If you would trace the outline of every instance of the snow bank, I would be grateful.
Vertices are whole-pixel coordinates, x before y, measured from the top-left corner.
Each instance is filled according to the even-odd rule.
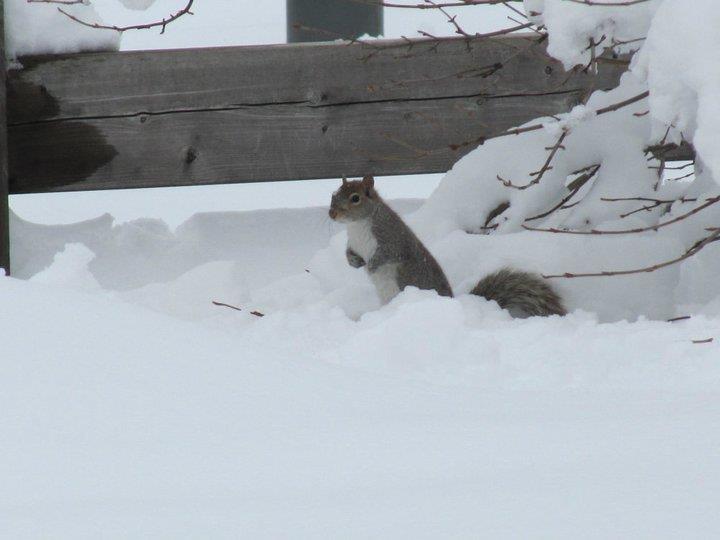
[[[216,310],[206,302],[212,299],[251,306],[262,311],[276,312],[323,301],[355,319],[380,307],[373,288],[363,270],[351,269],[344,260],[345,231],[327,218],[326,207],[288,210],[204,213],[194,216],[172,232],[161,220],[139,220],[113,225],[110,215],[78,224],[53,227],[33,225],[14,216],[11,224],[15,277],[29,278],[47,270],[54,257],[59,276],[54,282],[86,283],[86,276],[69,277],[63,261],[88,273],[103,289],[125,291],[125,298],[162,312],[197,321],[214,314]],[[556,273],[648,265],[682,251],[684,242],[672,236],[653,235],[621,237],[538,235],[528,232],[502,235],[476,235],[455,229],[445,234],[437,234],[427,206],[418,211],[419,201],[391,201],[427,243],[443,266],[456,293],[468,292],[483,275],[508,265],[541,273]],[[702,282],[706,294],[720,293],[708,274],[715,259],[701,259],[705,263],[686,272],[678,265],[654,273],[608,279],[560,280],[555,283],[567,301],[567,307],[595,313],[603,321],[634,320],[641,316],[662,320],[674,316],[682,304],[702,303],[695,293]],[[94,254],[89,260],[84,256],[75,261],[62,254],[65,244],[82,244]]]
[[[65,244],[83,244],[96,255],[88,266],[96,280],[106,289],[125,290],[139,287],[152,283],[172,281],[193,268],[210,261],[238,261],[242,266],[242,274],[252,288],[257,288],[290,274],[303,272],[315,252],[326,247],[331,237],[342,229],[328,218],[326,208],[301,208],[292,210],[265,210],[245,212],[206,212],[193,215],[173,231],[162,220],[146,218],[115,224],[109,214],[79,223],[63,225],[38,225],[11,214],[11,252],[13,276],[26,279],[49,267],[57,253],[63,251]],[[393,200],[392,205],[402,214],[418,209],[421,200]]]
[[[13,220],[20,250],[29,254],[34,238],[39,254],[31,281],[0,278],[0,294],[7,309],[0,312],[1,427],[3,441],[0,536],[10,538],[249,537],[258,538],[334,536],[341,529],[344,537],[522,537],[540,529],[554,538],[598,537],[699,537],[720,531],[714,500],[720,477],[716,456],[720,437],[714,427],[720,379],[718,323],[712,304],[689,320],[598,323],[598,316],[578,309],[566,317],[513,320],[495,304],[463,293],[481,273],[506,262],[537,270],[581,263],[594,267],[622,254],[628,264],[639,264],[667,248],[672,239],[629,237],[618,244],[603,238],[537,237],[529,233],[473,235],[457,230],[438,235],[414,214],[410,221],[437,255],[459,294],[454,300],[411,288],[381,308],[365,275],[344,263],[344,235],[325,219],[324,208],[238,213],[199,214],[174,231],[155,219],[113,225],[110,217],[54,228]],[[673,294],[656,295],[682,278],[696,284],[694,267],[686,265],[646,276],[559,284],[574,308],[597,309],[603,319],[650,311],[659,316],[674,309]],[[242,306],[242,312],[211,305],[211,299]],[[125,285],[112,291],[100,286],[97,278]],[[417,201],[400,205],[403,213],[417,210]],[[248,313],[253,308],[266,313],[261,319]]]
[[[0,278],[0,293],[7,308],[0,313],[2,388],[0,399],[3,444],[0,535],[8,538],[249,537],[258,538],[333,536],[340,529],[345,537],[519,537],[539,529],[553,537],[593,536],[698,537],[720,531],[720,519],[712,510],[720,476],[717,464],[718,431],[714,430],[719,344],[694,345],[690,340],[710,337],[717,329],[716,321],[697,318],[671,325],[657,322],[603,325],[581,312],[565,318],[513,320],[495,306],[476,297],[442,298],[432,293],[408,289],[390,304],[355,321],[321,299],[259,318],[217,307],[214,321],[187,323],[118,300],[107,293],[80,293],[48,285],[51,274],[70,276],[75,261],[87,256],[79,249],[71,249],[44,275],[44,284]],[[213,273],[199,269],[186,286],[202,287]]]

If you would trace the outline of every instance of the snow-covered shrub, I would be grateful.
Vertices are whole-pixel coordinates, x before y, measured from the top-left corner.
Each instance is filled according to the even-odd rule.
[[[720,188],[720,138],[716,133],[720,124],[720,66],[718,62],[720,13],[714,0],[650,0],[630,2],[611,0],[524,0],[525,14],[548,38],[548,53],[562,62],[567,69],[593,69],[603,53],[620,62],[628,58],[628,69],[617,88],[607,91],[596,91],[569,113],[558,112],[554,118],[537,118],[520,127],[486,142],[457,162],[428,202],[413,218],[420,228],[434,224],[426,234],[438,238],[455,230],[492,235],[538,228],[559,236],[577,234],[597,237],[607,232],[618,239],[623,233],[680,240],[679,252],[657,253],[656,264],[688,258],[720,235],[711,229],[720,225],[720,204],[715,205]],[[697,155],[694,163],[668,163],[665,157],[671,144],[692,143]],[[625,253],[619,252],[589,274],[612,270],[631,270]],[[468,9],[483,9],[483,4]],[[717,268],[718,258],[710,263]]]

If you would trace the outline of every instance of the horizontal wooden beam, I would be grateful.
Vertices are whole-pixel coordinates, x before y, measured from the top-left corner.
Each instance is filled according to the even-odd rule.
[[[86,54],[21,58],[24,69],[10,72],[8,85],[10,190],[15,193],[291,180],[365,174],[405,174],[447,171],[470,147],[456,144],[497,133],[536,117],[570,110],[586,89],[615,87],[624,66],[604,64],[598,76],[564,72],[560,64],[547,56],[536,35],[476,40],[374,41],[364,44],[334,43]]]

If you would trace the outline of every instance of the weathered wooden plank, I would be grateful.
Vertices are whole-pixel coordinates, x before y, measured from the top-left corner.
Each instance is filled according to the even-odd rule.
[[[365,45],[328,43],[109,53],[91,53],[57,56],[26,57],[21,59],[24,69],[10,72],[9,91],[12,125],[37,121],[209,109],[225,109],[272,104],[293,104],[310,106],[379,101],[442,98],[464,96],[491,96],[557,92],[589,87],[592,76],[578,72],[568,78],[561,65],[547,56],[544,47],[532,36],[506,37],[469,42],[454,37],[437,42],[425,40],[409,45],[402,40],[376,41]],[[597,82],[600,89],[616,85],[619,70],[611,66],[602,72]]]
[[[8,197],[9,193],[8,182],[8,150],[6,124],[7,120],[6,85],[6,71],[4,25],[4,1],[0,0],[0,268],[5,269],[6,273],[10,274],[10,252],[9,229],[9,206]]]
[[[32,124],[14,127],[11,151],[11,189],[13,193],[243,182],[333,177],[341,175],[416,173],[446,171],[460,154],[450,148],[449,143],[459,143],[493,130],[503,130],[532,117],[569,109],[578,98],[573,94],[556,94],[551,96],[497,98],[493,99],[461,98],[404,102],[386,102],[315,108],[280,105],[221,111],[207,111],[139,117],[105,118],[69,123]],[[33,159],[17,159],[32,153]]]
[[[536,35],[471,41],[450,39],[409,44],[401,41],[374,42],[370,45],[322,44],[75,55],[21,59],[26,68],[10,75],[10,188],[12,193],[303,179],[368,173],[401,174],[447,171],[462,154],[449,145],[494,134],[535,117],[568,110],[591,84],[598,88],[615,86],[621,70],[610,64],[595,78],[582,72],[569,75],[546,54]]]
[[[339,38],[356,38],[366,34],[374,36],[383,35],[383,8],[380,4],[363,3],[356,0],[287,0],[286,5],[288,42],[292,43],[301,42],[316,42]]]

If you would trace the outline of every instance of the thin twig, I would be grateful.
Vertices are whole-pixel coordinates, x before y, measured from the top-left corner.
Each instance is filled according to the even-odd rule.
[[[97,29],[113,30],[121,33],[130,30],[139,30],[148,29],[156,27],[161,27],[161,34],[163,34],[167,25],[177,20],[187,14],[191,15],[193,14],[190,10],[195,0],[188,0],[186,6],[170,16],[159,21],[145,24],[133,25],[121,27],[113,25],[104,25],[96,23],[90,23],[75,16],[58,7],[58,11],[72,20],[84,26]]]
[[[532,125],[518,128],[514,128],[498,134],[489,136],[481,136],[469,141],[465,141],[461,143],[453,143],[447,146],[452,150],[458,150],[476,144],[482,145],[489,140],[514,135],[518,135],[539,130],[545,128],[547,124],[534,124]],[[595,111],[595,115],[598,116],[621,109],[644,99],[649,96],[649,91],[645,91],[632,97],[602,108]]]
[[[692,319],[690,315],[684,315],[686,316],[682,316],[671,318],[666,320],[666,322],[675,322]]]
[[[212,304],[216,306],[229,308],[240,312],[245,311],[241,308],[228,304],[216,301],[212,301]],[[264,314],[258,311],[251,311],[250,314],[257,317],[264,317]]]
[[[645,273],[649,273],[672,265],[692,257],[709,244],[720,238],[720,228],[710,235],[697,242],[692,246],[682,255],[674,259],[639,269],[614,271],[603,271],[591,273],[567,273],[555,275],[543,275],[543,277],[548,279],[555,278],[570,278],[593,277],[605,277]]]
[[[587,172],[575,179],[571,184],[570,193],[565,197],[562,200],[549,210],[535,216],[525,219],[524,222],[532,221],[544,218],[558,210],[567,207],[565,206],[586,183],[595,176],[602,165],[595,165]]]
[[[552,228],[542,229],[544,228],[536,228],[523,225],[525,229],[538,232],[547,232],[561,234],[588,235],[611,235],[632,234],[650,231],[656,231],[661,228],[668,226],[683,220],[691,216],[720,201],[720,195],[709,199],[703,204],[686,213],[666,222],[656,224],[651,226],[633,229],[615,230],[602,230],[592,229],[588,231],[569,230]]]
[[[539,183],[543,177],[545,173],[553,168],[551,164],[556,154],[560,149],[564,149],[563,142],[567,136],[568,131],[564,129],[553,147],[548,148],[549,154],[546,160],[540,169],[529,174],[536,177],[528,183],[523,185],[518,185],[509,180],[503,179],[500,175],[496,175],[497,180],[507,187],[519,190],[524,190]]]

